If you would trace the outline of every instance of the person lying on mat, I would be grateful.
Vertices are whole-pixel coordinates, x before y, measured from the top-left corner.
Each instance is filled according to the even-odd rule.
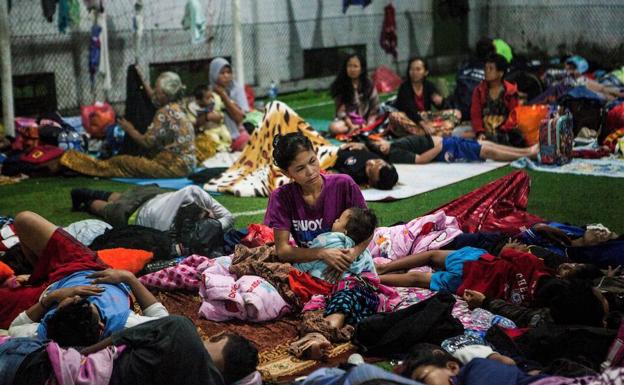
[[[358,185],[368,185],[371,187],[382,190],[389,190],[393,188],[398,181],[398,174],[395,167],[386,161],[379,155],[366,149],[350,149],[346,147],[342,147],[338,150],[336,162],[332,168],[339,172],[351,176]]]
[[[109,269],[107,265],[98,258],[96,253],[85,246],[66,232],[37,214],[30,212],[21,212],[16,216],[14,224],[22,249],[34,267],[33,273],[24,286],[14,289],[0,288],[0,313],[3,323],[11,316],[21,311],[9,326],[9,335],[16,337],[33,337],[53,339],[62,346],[86,346],[94,343],[116,331],[167,315],[167,310],[139,281],[133,274],[127,271]],[[141,317],[131,310],[131,293],[135,297],[143,312]]]
[[[517,265],[506,263],[487,267],[489,283],[484,283],[482,287],[507,297],[497,303],[487,302],[492,305],[488,310],[511,319],[522,327],[533,326],[543,321],[561,324],[578,324],[601,327],[605,326],[606,317],[609,312],[609,306],[604,296],[587,282],[573,279],[576,271],[584,269],[582,264],[564,264],[558,269],[556,277],[546,270],[530,275],[526,274],[544,268],[537,258],[527,253],[512,253],[511,258],[522,259]],[[458,250],[438,250],[421,252],[386,264],[376,265],[381,284],[404,287],[419,287],[437,291],[447,291],[452,293],[461,292],[470,276],[465,270],[465,265],[470,262],[490,257],[485,250],[471,247],[464,247]],[[462,294],[471,307],[481,307],[484,303],[485,297],[481,292],[465,288]],[[393,273],[426,265],[432,266],[436,272],[409,271],[402,273]],[[502,249],[501,254],[510,249],[517,251],[525,250],[521,244],[510,243]],[[522,286],[515,287],[513,282],[505,280],[511,275],[522,278]],[[577,303],[582,303],[587,312],[578,312]],[[501,285],[506,285],[506,290],[495,289]]]
[[[76,188],[71,190],[72,207],[73,211],[86,211],[101,217],[114,227],[124,226],[130,224],[134,224],[152,228],[162,231],[169,231],[174,224],[180,210],[195,205],[197,218],[209,217],[220,221],[224,233],[233,226],[234,218],[230,211],[199,186],[187,186],[173,192],[153,186],[139,186],[121,193],[96,190],[85,188]]]
[[[539,151],[538,145],[526,148],[518,148],[501,145],[487,141],[479,141],[457,137],[442,137],[423,135],[410,135],[390,142],[385,140],[369,141],[368,147],[383,157],[389,162],[395,164],[425,164],[434,161],[453,163],[458,162],[466,162],[481,161],[489,159],[497,161],[512,161],[524,157],[536,158]],[[363,143],[348,143],[343,145],[343,149],[366,149],[367,145]]]
[[[324,262],[333,274],[340,275],[349,268],[354,260],[363,253],[369,243],[367,239],[349,248],[309,248],[317,236],[329,232],[334,222],[341,216],[344,211],[354,207],[367,209],[366,203],[359,188],[350,177],[340,174],[322,175],[316,153],[309,139],[299,132],[274,137],[273,162],[293,181],[272,191],[263,223],[273,229],[274,233],[276,253],[281,262],[302,263],[318,261]],[[300,340],[301,344],[296,344],[299,352],[314,351],[310,358],[322,358],[330,344],[321,334],[319,339],[313,338],[317,333],[309,333]],[[296,246],[289,243],[292,236]]]
[[[260,374],[256,369],[258,362],[258,351],[250,341],[234,333],[219,333],[211,336],[203,341],[192,321],[184,316],[172,315],[117,332],[94,345],[83,347],[60,348],[52,342],[10,338],[6,340],[0,353],[0,361],[6,358],[14,364],[3,377],[7,384],[43,385],[62,370],[64,383],[105,384],[115,385],[142,384],[228,385],[233,384],[258,385],[262,383]]]

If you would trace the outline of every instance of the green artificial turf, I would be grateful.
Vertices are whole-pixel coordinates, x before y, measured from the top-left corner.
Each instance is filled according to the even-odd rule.
[[[532,179],[532,187],[529,199],[529,212],[547,219],[577,224],[583,224],[599,222],[620,233],[624,232],[624,219],[614,198],[618,191],[624,190],[624,179],[529,172]],[[104,180],[82,177],[74,178],[43,178],[26,180],[17,184],[0,187],[0,215],[14,215],[21,210],[30,210],[35,211],[61,225],[66,225],[72,222],[91,217],[86,213],[72,212],[69,191],[75,187],[87,187],[112,191],[123,191],[131,185]],[[406,221],[423,214],[484,184],[516,170],[509,167],[505,167],[445,187],[410,198],[393,202],[372,202],[368,205],[374,209],[380,218],[381,225],[388,225],[401,221]],[[267,198],[241,198],[228,195],[218,195],[217,199],[235,214],[262,210],[266,208]],[[245,227],[249,224],[261,222],[263,214],[237,216],[235,224],[237,228]]]
[[[616,198],[624,188],[624,179],[544,173],[529,171],[532,181],[532,188],[529,200],[529,212],[547,219],[575,224],[602,223],[620,233],[624,232],[624,218],[621,214]],[[75,187],[85,187],[113,191],[125,191],[131,185],[95,178],[84,177],[66,178],[59,177],[31,179],[12,185],[0,186],[0,215],[14,215],[21,210],[30,210],[35,211],[61,225],[66,225],[72,222],[90,217],[87,213],[71,212],[70,190]],[[505,167],[415,197],[393,202],[370,203],[370,207],[374,209],[380,218],[380,223],[385,226],[401,221],[408,221],[491,181],[515,171],[510,167]],[[305,118],[329,120],[333,117],[334,107],[326,91],[306,91],[301,93],[281,96],[280,99],[290,105]],[[267,198],[241,198],[228,195],[218,195],[217,199],[235,214],[261,211],[266,208]],[[235,226],[239,228],[262,221],[263,213],[237,216]],[[383,95],[383,100],[391,95]]]

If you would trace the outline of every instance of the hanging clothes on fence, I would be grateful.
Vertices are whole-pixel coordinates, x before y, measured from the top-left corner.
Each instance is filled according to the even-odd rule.
[[[96,22],[102,29],[100,36],[100,41],[101,45],[100,50],[100,61],[99,72],[103,77],[103,83],[102,88],[105,90],[110,90],[112,87],[112,83],[110,63],[109,56],[108,39],[107,24],[107,20],[106,13],[103,11],[96,13]]]
[[[384,17],[380,39],[380,44],[386,53],[391,54],[396,61],[397,57],[397,42],[396,25],[395,10],[394,6],[390,2],[384,9]]]
[[[69,20],[69,24],[70,28],[78,28],[80,24],[80,4],[79,0],[69,0],[69,16],[68,14]]]
[[[185,7],[185,13],[182,21],[182,25],[185,30],[191,30],[191,40],[193,44],[198,44],[205,41],[206,21],[203,10],[199,1],[200,0],[188,0],[188,1]]]
[[[89,50],[89,69],[90,79],[93,86],[95,79],[95,75],[99,69],[100,59],[101,44],[100,37],[102,29],[98,24],[94,24],[91,29],[90,45]]]
[[[59,0],[58,5],[58,29],[60,33],[66,33],[69,22],[69,0]]]

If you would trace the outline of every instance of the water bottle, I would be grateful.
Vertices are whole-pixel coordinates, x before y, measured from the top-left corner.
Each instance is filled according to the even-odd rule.
[[[59,133],[58,138],[58,147],[64,150],[65,151],[69,149],[68,134],[65,130],[63,130]]]
[[[278,94],[278,89],[275,81],[272,81],[269,89],[268,96],[270,100],[274,100],[277,98]]]
[[[71,149],[82,152],[83,151],[82,146],[82,141],[80,136],[77,132],[72,130],[68,135],[68,144]]]

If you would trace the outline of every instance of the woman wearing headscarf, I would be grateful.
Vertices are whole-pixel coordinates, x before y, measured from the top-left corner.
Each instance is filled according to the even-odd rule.
[[[92,176],[105,177],[172,178],[186,176],[191,173],[196,164],[196,159],[194,141],[194,128],[179,103],[183,95],[185,88],[177,74],[172,72],[164,72],[157,78],[154,90],[153,100],[159,108],[145,134],[141,134],[130,122],[120,117],[118,122],[121,128],[136,142],[147,151],[145,156],[118,155],[106,160],[98,160],[85,154],[72,150],[65,153],[60,160],[61,165],[79,173]]]
[[[250,109],[243,86],[234,80],[230,63],[225,58],[217,57],[212,60],[210,64],[210,71],[209,76],[210,80],[210,84],[214,92],[220,96],[225,106],[225,113],[224,120],[234,142],[232,146],[234,150],[240,150],[248,140],[249,136],[242,125],[245,115]]]

